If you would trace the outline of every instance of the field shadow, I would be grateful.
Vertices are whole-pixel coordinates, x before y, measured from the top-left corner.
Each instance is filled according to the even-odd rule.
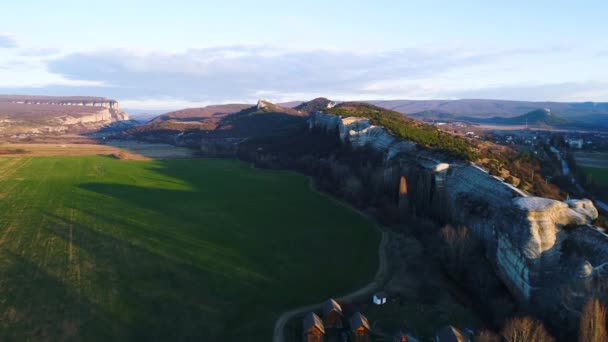
[[[345,241],[342,230],[318,230],[315,226],[326,227],[327,216],[337,214],[332,206],[311,206],[310,197],[292,196],[289,189],[295,186],[294,191],[310,191],[308,179],[299,178],[295,185],[293,177],[274,177],[275,171],[262,171],[253,169],[247,164],[230,160],[200,161],[157,161],[150,165],[147,177],[166,180],[167,188],[156,182],[149,187],[142,184],[91,183],[81,184],[81,188],[109,199],[114,203],[95,202],[78,204],[88,217],[100,212],[108,213],[96,219],[108,227],[121,227],[110,233],[123,241],[131,241],[143,255],[151,254],[161,258],[175,270],[188,269],[186,276],[175,283],[187,282],[196,283],[198,287],[179,288],[181,292],[188,294],[183,299],[221,309],[221,333],[224,340],[266,340],[271,334],[273,321],[281,311],[323,299],[328,295],[339,295],[370,280],[353,274],[352,267],[343,267],[344,256],[330,260],[320,260],[316,253],[324,254],[336,250],[335,241]],[[374,257],[370,260],[356,256],[348,259],[363,270],[375,271],[377,253],[373,252]],[[319,268],[317,262],[323,263],[322,269],[334,271],[318,276],[323,285],[307,286],[311,275]],[[349,251],[369,246],[369,239],[349,239]],[[294,213],[306,213],[307,209],[315,212],[304,226],[294,220]],[[316,234],[320,234],[313,247],[306,248],[305,240]],[[117,200],[133,211],[117,213]],[[145,257],[137,257],[137,263],[146,263]],[[361,219],[348,210],[344,214]],[[190,163],[203,163],[204,167],[194,165]],[[375,236],[376,232],[370,229],[369,234]],[[277,208],[277,197],[282,204]],[[270,181],[274,186],[264,186]],[[274,234],[270,239],[264,234]]]
[[[107,274],[94,281],[118,290],[117,306],[129,307],[132,337],[165,340],[179,339],[184,337],[208,340],[234,340],[258,336],[270,336],[274,314],[264,304],[273,307],[280,306],[282,298],[261,289],[280,286],[276,279],[269,278],[273,267],[272,260],[258,250],[261,244],[249,242],[259,235],[259,231],[244,229],[235,234],[233,213],[219,206],[215,201],[199,201],[202,194],[207,198],[236,196],[242,191],[237,184],[223,184],[219,187],[209,186],[213,180],[192,170],[187,164],[193,161],[154,161],[141,178],[157,187],[130,184],[84,183],[78,187],[95,195],[78,197],[78,206],[67,209],[79,211],[85,219],[85,223],[74,221],[65,215],[47,214],[57,225],[51,225],[46,229],[67,242],[71,239],[65,227],[72,227],[75,237],[72,242],[95,261],[97,272]],[[255,318],[249,317],[255,311],[261,311]],[[123,212],[121,203],[129,210]],[[256,205],[251,205],[252,214]]]
[[[69,340],[147,340],[264,341],[270,338],[275,317],[284,310],[344,292],[345,279],[366,280],[349,274],[354,270],[343,271],[339,260],[321,260],[314,254],[336,249],[333,242],[343,239],[342,232],[324,231],[326,218],[335,212],[334,207],[324,205],[314,206],[315,215],[303,225],[293,221],[292,215],[310,210],[311,196],[291,196],[300,191],[310,191],[306,178],[276,177],[275,172],[255,170],[247,164],[231,160],[160,160],[143,163],[118,161],[105,158],[78,164],[82,169],[75,173],[76,179],[67,181],[61,177],[48,181],[48,188],[33,188],[30,194],[41,195],[40,207],[33,208],[36,217],[22,222],[30,225],[16,246],[24,249],[21,256],[6,255],[11,267],[0,268],[0,276],[12,280],[4,292],[12,297],[5,308],[10,316],[22,313],[24,325],[11,324],[3,335],[9,337],[31,336],[23,331],[51,325],[59,328],[43,328],[40,340],[59,340],[75,329]],[[327,286],[307,286],[319,263],[335,265],[335,273],[318,275]],[[313,230],[316,224],[324,238],[311,249],[303,241],[311,235],[308,224]],[[353,251],[369,245],[369,240],[352,244]],[[63,169],[77,164],[61,163]],[[20,277],[18,269],[27,269]],[[348,259],[356,264],[357,257]],[[265,234],[277,234],[269,239]]]
[[[67,244],[72,244],[83,256],[81,270],[84,294],[80,298],[88,296],[95,298],[100,303],[96,304],[89,300],[80,304],[85,314],[80,316],[92,322],[91,329],[95,331],[104,326],[108,339],[93,332],[91,340],[111,340],[116,339],[150,341],[188,340],[218,340],[223,325],[221,312],[213,308],[222,305],[206,296],[207,284],[228,283],[231,279],[226,279],[224,275],[215,273],[211,277],[208,271],[193,266],[191,262],[187,262],[160,252],[154,253],[143,243],[138,244],[122,238],[119,233],[115,236],[57,215],[45,213],[53,224],[45,227],[48,232],[61,239]],[[66,299],[66,305],[71,306],[77,304],[69,297],[61,295],[56,297]],[[68,290],[75,284],[57,284]],[[98,312],[104,312],[102,321],[99,316]],[[109,225],[117,221],[108,221]],[[88,335],[90,331],[83,329]]]
[[[6,289],[13,289],[8,296],[4,296],[0,305],[3,311],[0,320],[0,340],[7,341],[28,340],[43,341],[66,340],[111,340],[115,331],[125,329],[125,322],[97,304],[90,301],[86,296],[59,280],[56,275],[51,274],[27,258],[9,250],[3,248],[0,252],[4,265],[9,265],[2,270],[2,287]]]

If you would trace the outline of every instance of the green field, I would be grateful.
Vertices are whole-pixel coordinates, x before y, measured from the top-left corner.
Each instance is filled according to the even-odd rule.
[[[590,178],[593,183],[603,187],[608,187],[608,168],[586,167],[582,167],[585,173]]]
[[[99,156],[84,157],[34,157],[0,158],[0,340],[131,340],[270,341],[274,321],[280,312],[347,292],[371,281],[377,266],[377,247],[379,236],[372,223],[353,211],[310,189],[308,178],[292,173],[253,169],[247,164],[232,160],[125,161]]]

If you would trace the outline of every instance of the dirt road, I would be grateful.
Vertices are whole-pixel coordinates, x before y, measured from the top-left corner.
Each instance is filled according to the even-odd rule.
[[[383,231],[378,250],[379,256],[379,265],[378,270],[372,282],[361,288],[336,299],[339,302],[347,300],[352,300],[361,297],[370,295],[375,291],[382,287],[386,281],[388,276],[387,247],[389,237],[389,233]],[[323,303],[318,303],[316,304],[300,307],[283,313],[277,320],[275,324],[273,336],[273,342],[285,342],[285,325],[294,317],[308,312],[320,309]]]

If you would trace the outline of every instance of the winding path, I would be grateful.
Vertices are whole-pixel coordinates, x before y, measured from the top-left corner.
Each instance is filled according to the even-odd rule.
[[[347,300],[351,300],[359,297],[368,295],[380,288],[385,282],[388,275],[387,246],[389,238],[389,233],[383,231],[378,227],[382,234],[378,250],[379,256],[379,265],[378,270],[374,278],[370,283],[363,287],[350,293],[335,299],[339,302]],[[276,321],[273,334],[273,342],[285,342],[285,325],[293,318],[298,315],[317,310],[321,308],[323,303],[319,303],[315,304],[297,308],[283,313]]]

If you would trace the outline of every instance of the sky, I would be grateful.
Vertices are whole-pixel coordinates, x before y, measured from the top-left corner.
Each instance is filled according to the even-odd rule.
[[[277,102],[311,99],[322,95],[335,100],[484,98],[539,101],[608,101],[608,2],[604,1],[466,1],[383,1],[275,1],[269,0],[247,1],[69,1],[65,0],[43,1],[21,0],[3,2],[0,14],[0,93],[11,94],[106,96],[120,101],[122,107],[146,109],[173,109],[219,103],[254,103],[259,97]]]

